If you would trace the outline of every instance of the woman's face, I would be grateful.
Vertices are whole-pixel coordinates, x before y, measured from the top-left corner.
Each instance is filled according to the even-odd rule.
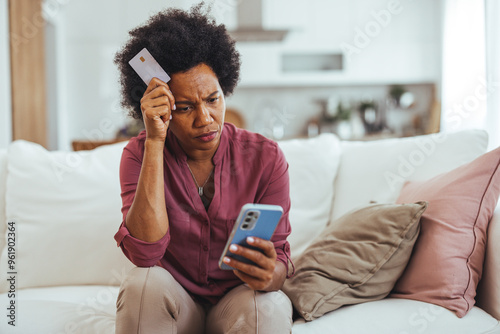
[[[210,67],[204,64],[200,64],[184,72],[172,74],[171,80],[168,84],[174,96],[176,105],[176,110],[172,111],[172,118],[169,127],[173,133],[177,138],[186,154],[192,158],[199,156],[206,156],[202,153],[214,154],[217,149],[220,140],[223,127],[225,111],[225,103],[224,96],[217,77]]]

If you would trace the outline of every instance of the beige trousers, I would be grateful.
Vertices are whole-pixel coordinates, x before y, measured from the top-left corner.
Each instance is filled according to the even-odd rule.
[[[244,285],[238,286],[227,293],[216,305],[205,307],[195,302],[177,281],[163,268],[156,266],[149,268],[133,268],[122,282],[117,302],[116,329],[116,334],[165,334],[169,333],[204,334],[232,333],[247,334],[272,334],[291,333],[292,321],[292,306],[290,300],[282,291],[268,292],[257,292]]]

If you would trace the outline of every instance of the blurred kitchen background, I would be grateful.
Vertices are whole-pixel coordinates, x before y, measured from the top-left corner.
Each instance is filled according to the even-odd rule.
[[[235,39],[242,58],[241,80],[234,94],[226,99],[228,121],[276,140],[311,137],[324,132],[332,132],[346,140],[363,140],[420,135],[444,130],[459,130],[465,128],[484,128],[490,133],[490,147],[500,146],[500,19],[500,0],[212,0],[212,16],[225,25]],[[114,55],[127,40],[129,30],[145,22],[150,15],[169,7],[190,8],[197,0],[0,0],[0,113],[0,149],[16,138],[35,141],[52,150],[81,149],[126,138],[137,133],[141,126],[129,119],[120,105],[118,73],[113,61]]]

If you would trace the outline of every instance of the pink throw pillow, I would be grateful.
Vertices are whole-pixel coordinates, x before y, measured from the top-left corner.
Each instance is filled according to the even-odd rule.
[[[418,201],[428,201],[428,207],[421,218],[421,230],[408,265],[392,291],[391,297],[404,298],[427,302],[442,306],[455,312],[458,317],[463,317],[473,306],[475,302],[476,288],[482,274],[488,223],[491,219],[500,194],[500,147],[462,166],[424,182],[409,182],[405,184],[396,203],[412,203]]]

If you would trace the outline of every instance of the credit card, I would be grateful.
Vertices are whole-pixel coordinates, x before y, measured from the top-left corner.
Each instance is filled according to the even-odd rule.
[[[145,47],[135,56],[128,62],[131,66],[146,84],[148,86],[150,82],[154,76],[166,83],[170,80],[169,76],[157,62]]]

